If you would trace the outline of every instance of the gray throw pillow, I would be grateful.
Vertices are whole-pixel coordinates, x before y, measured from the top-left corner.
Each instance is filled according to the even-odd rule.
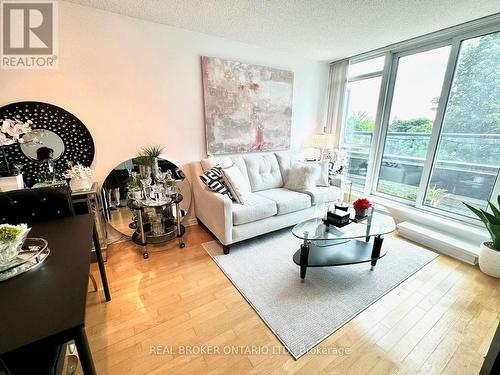
[[[312,189],[316,186],[321,169],[319,165],[315,163],[294,163],[291,167],[287,174],[286,181],[284,187],[291,190],[307,190]]]

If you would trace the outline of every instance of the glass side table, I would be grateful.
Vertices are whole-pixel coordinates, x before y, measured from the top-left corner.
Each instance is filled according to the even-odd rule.
[[[294,263],[300,266],[300,275],[301,281],[305,279],[307,268],[312,267],[324,267],[343,266],[370,262],[373,271],[378,260],[386,255],[387,249],[382,247],[384,235],[391,234],[396,228],[395,221],[391,216],[381,212],[376,212],[373,207],[366,218],[359,221],[352,220],[349,224],[342,227],[338,227],[325,223],[321,218],[314,218],[295,225],[292,230],[292,235],[304,241],[297,252],[293,256]],[[350,215],[354,218],[354,211],[351,207]]]

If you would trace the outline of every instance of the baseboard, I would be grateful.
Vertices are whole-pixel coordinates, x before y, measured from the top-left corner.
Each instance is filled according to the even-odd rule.
[[[475,244],[458,239],[449,234],[440,231],[436,229],[405,221],[397,225],[398,230],[398,234],[415,242],[428,247],[438,252],[452,257],[472,265],[476,265],[477,263],[479,247]]]
[[[187,219],[184,224],[186,226],[191,226],[198,225],[198,221],[195,217],[193,218]]]

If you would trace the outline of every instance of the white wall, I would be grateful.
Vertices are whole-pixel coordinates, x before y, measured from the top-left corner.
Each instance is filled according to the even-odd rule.
[[[89,129],[93,136],[96,147],[94,166],[97,180],[101,182],[115,165],[135,155],[141,146],[151,143],[166,145],[165,156],[181,166],[204,157],[206,153],[200,56],[204,55],[232,59],[286,69],[294,71],[292,138],[293,148],[299,148],[305,135],[322,126],[327,87],[328,65],[278,51],[265,49],[198,33],[187,31],[64,2],[59,3],[59,68],[53,71],[33,70],[0,71],[0,106],[16,101],[33,100],[55,104],[76,115]]]

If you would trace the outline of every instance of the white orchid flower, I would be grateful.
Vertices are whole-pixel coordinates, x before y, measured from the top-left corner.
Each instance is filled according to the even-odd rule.
[[[3,146],[10,145],[17,142],[21,143],[25,143],[25,141],[22,137],[23,135],[31,132],[31,125],[34,123],[30,120],[23,122],[18,119],[5,119],[1,122],[0,133],[0,145]]]
[[[10,145],[14,143],[16,142],[12,139],[7,137],[4,133],[0,133],[0,146],[5,146]]]

